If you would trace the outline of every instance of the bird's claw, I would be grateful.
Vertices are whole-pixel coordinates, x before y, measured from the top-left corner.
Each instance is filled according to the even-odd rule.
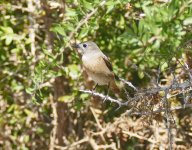
[[[103,102],[103,103],[108,99],[108,95],[104,97]]]

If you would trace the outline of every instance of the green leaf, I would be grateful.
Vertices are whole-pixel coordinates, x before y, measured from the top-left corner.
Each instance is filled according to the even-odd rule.
[[[84,27],[84,29],[83,27],[80,33],[79,36],[80,39],[84,37],[88,34],[89,30],[88,28]]]
[[[29,135],[25,135],[24,137],[24,141],[25,143],[29,142],[30,138]],[[28,150],[28,148],[25,149]]]
[[[73,9],[69,8],[67,8],[66,11],[66,16],[71,17],[77,16],[77,12],[76,14],[77,11]]]
[[[13,39],[13,36],[11,35],[7,35],[6,40],[5,38],[5,43],[6,45],[10,45]]]
[[[189,18],[186,18],[183,22],[184,25],[188,25],[192,24],[192,17],[187,17]]]
[[[72,79],[77,79],[79,75],[79,69],[77,65],[70,65],[68,66],[69,70],[69,74]]]
[[[83,0],[82,3],[84,7],[88,10],[93,10],[94,9],[92,3],[88,2],[85,0]]]
[[[9,33],[13,34],[14,33],[12,28],[10,27],[0,27],[0,29],[4,31],[6,34],[11,34]]]
[[[58,98],[58,101],[63,102],[71,102],[74,98],[74,96],[72,95],[64,95],[66,96],[62,96]]]
[[[34,89],[29,87],[30,88],[26,88],[26,92],[29,94],[33,94]]]
[[[66,34],[64,28],[60,25],[58,25],[56,26],[52,28],[51,27],[51,31],[53,31],[60,34],[64,36],[66,36]]]
[[[106,3],[107,9],[107,10],[106,14],[110,12],[114,7],[117,3],[116,1],[109,1]]]
[[[44,129],[40,127],[39,126],[36,130],[37,133],[40,134],[44,132]]]
[[[165,61],[161,66],[161,71],[164,71],[168,66],[168,65]]]
[[[84,93],[80,95],[80,99],[84,100],[88,98],[89,96],[89,94]]]
[[[140,79],[143,79],[144,77],[144,72],[142,71],[138,71],[138,75]]]
[[[54,55],[48,51],[47,50],[47,49],[42,48],[44,54],[48,56],[53,59],[54,59]]]
[[[35,114],[30,110],[28,109],[24,109],[24,111],[26,115],[31,117],[34,118],[35,118]]]

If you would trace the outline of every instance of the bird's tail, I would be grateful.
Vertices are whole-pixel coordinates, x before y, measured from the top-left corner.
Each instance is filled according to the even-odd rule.
[[[113,92],[117,94],[120,94],[120,90],[117,86],[115,82],[116,81],[114,81],[110,83],[110,87]]]
[[[114,73],[115,79],[115,80],[120,81],[120,78],[115,74]]]

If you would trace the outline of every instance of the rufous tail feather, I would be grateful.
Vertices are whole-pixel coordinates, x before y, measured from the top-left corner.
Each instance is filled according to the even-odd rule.
[[[120,90],[117,86],[115,82],[116,81],[114,81],[110,83],[110,86],[111,90],[117,94],[120,94]]]

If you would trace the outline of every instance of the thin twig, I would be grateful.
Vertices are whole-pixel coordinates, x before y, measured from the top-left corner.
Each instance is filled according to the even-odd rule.
[[[55,145],[54,147],[60,150],[69,150],[67,149],[72,148],[81,144],[89,141],[89,138],[87,137],[84,138],[78,141],[73,143],[73,144],[63,147],[64,146]]]
[[[57,119],[58,119],[56,107],[56,103],[54,103],[53,98],[54,97],[50,96],[50,100],[52,109],[53,117],[53,123],[52,121],[53,127],[52,132],[52,136],[50,136],[50,143],[49,150],[54,150],[56,137],[57,125]]]
[[[106,150],[105,149],[117,150],[115,143],[111,143],[110,145],[106,144],[107,145],[97,145],[97,144],[94,139],[90,138],[89,141],[90,145],[92,146],[93,150],[104,150],[102,149]]]
[[[97,117],[96,116],[94,109],[95,108],[90,107],[90,109],[93,115],[98,126],[102,131],[103,129]]]
[[[147,116],[153,114],[157,114],[163,112],[167,111],[166,110],[166,108],[161,108],[163,109],[158,109],[148,112],[132,112],[131,115],[146,115]],[[171,106],[170,111],[174,111],[183,109],[188,108],[192,108],[192,104],[187,104],[185,105],[172,107]]]
[[[35,60],[35,54],[36,50],[35,41],[35,35],[36,37],[35,32],[35,21],[36,23],[35,19],[34,14],[33,15],[35,8],[36,10],[36,5],[33,4],[37,4],[33,1],[35,0],[28,0],[28,9],[32,12],[30,12],[28,17],[29,21],[29,37],[31,41],[31,45],[30,43],[31,49],[31,54],[33,59],[32,62],[36,61]]]
[[[173,145],[172,141],[173,143],[172,129],[171,125],[170,112],[170,108],[167,95],[168,95],[169,90],[167,89],[165,92],[165,94],[163,100],[165,108],[166,123],[168,135],[168,139],[169,145],[168,144],[169,150],[172,150],[172,143]]]
[[[100,1],[102,2],[94,9],[88,14],[85,16],[84,17],[79,23],[74,30],[70,33],[69,38],[69,39],[73,39],[72,38],[76,32],[80,29],[80,27],[86,23],[97,11],[99,7],[103,6],[106,2],[106,0],[102,0],[104,1]]]
[[[131,137],[135,137],[139,139],[147,141],[154,144],[158,142],[153,140],[152,139],[141,136],[135,133],[134,133],[127,131],[122,131],[122,133],[129,135]]]
[[[10,5],[10,7],[12,10],[21,10],[23,12],[29,12],[30,13],[34,11],[25,7],[14,5]],[[9,7],[9,5],[3,5],[1,4],[0,6],[0,10],[4,9],[8,7]]]
[[[101,131],[102,132],[99,132],[101,137],[104,142],[105,142],[105,139],[102,133],[104,133],[104,129],[100,123],[98,117],[97,119],[97,115],[95,113],[94,108],[90,107],[92,113],[96,121],[97,125]]]
[[[97,11],[99,7],[103,6],[106,2],[106,0],[102,0],[104,1],[100,1],[102,2],[94,9],[88,14],[86,14],[82,20],[78,23],[76,27],[69,35],[68,41],[65,47],[70,47],[71,43],[70,42],[74,36],[75,34],[76,33],[77,33],[80,28],[86,23],[87,23],[87,22]],[[56,57],[54,58],[56,58],[61,55],[64,51],[64,49],[59,53],[57,53]]]
[[[125,84],[126,84],[131,87],[136,91],[138,91],[136,87],[134,86],[133,85],[131,82],[124,80],[126,79],[120,78],[119,77],[120,81],[121,81]]]

